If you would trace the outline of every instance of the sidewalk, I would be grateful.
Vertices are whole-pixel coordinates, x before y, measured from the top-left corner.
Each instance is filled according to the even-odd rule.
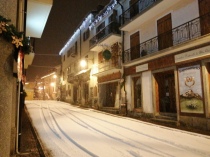
[[[35,131],[34,131],[32,126],[26,110],[24,109],[22,113],[22,131],[20,141],[20,148],[19,152],[22,153],[30,153],[27,155],[17,155],[17,157],[45,157],[43,153],[40,145],[39,142],[36,137]]]

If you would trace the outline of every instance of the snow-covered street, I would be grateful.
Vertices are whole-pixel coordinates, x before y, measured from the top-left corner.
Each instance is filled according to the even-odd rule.
[[[26,101],[26,107],[32,120],[33,125],[36,129],[43,146],[51,153],[53,157],[81,157],[85,156],[112,157],[210,157],[210,136],[207,136],[189,132],[179,130],[152,124],[129,118],[106,114],[92,109],[82,109],[63,102],[55,101],[41,101]]]

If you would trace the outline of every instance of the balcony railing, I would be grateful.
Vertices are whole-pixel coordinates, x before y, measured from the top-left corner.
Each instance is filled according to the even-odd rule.
[[[121,68],[121,64],[119,56],[118,58],[114,59],[115,60],[111,59],[107,61],[103,61],[102,63],[98,64],[98,73],[99,73],[110,70],[114,69],[118,69]]]
[[[159,51],[160,50],[173,46],[177,45],[182,43],[193,39],[206,34],[210,32],[210,24],[206,23],[204,28],[201,26],[205,25],[200,23],[204,21],[208,21],[209,18],[210,20],[210,13],[192,20],[185,23],[177,27],[176,27],[169,31],[152,38],[136,46],[126,50],[123,53],[124,63],[131,61],[135,59],[140,58],[149,54],[151,54]]]
[[[138,0],[138,1],[131,5],[127,10],[122,13],[122,15],[120,15],[121,23],[122,24],[129,22],[129,21],[137,15],[141,13],[147,9],[155,3],[156,2],[161,0]]]
[[[94,46],[100,42],[100,41],[106,37],[111,34],[120,34],[119,25],[117,22],[112,22],[107,26],[105,27],[100,31],[92,38],[91,37],[90,41],[89,45],[90,43],[90,48]]]

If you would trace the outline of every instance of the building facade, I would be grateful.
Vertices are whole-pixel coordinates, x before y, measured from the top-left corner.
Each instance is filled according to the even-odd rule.
[[[184,1],[178,0],[174,1],[166,0],[125,0],[117,1],[113,0],[95,15],[92,18],[91,22],[87,23],[86,28],[80,29],[80,33],[75,41],[69,50],[75,50],[77,47],[77,56],[67,60],[67,51],[61,53],[63,60],[63,72],[65,77],[69,79],[65,85],[64,98],[71,100],[68,102],[77,102],[83,105],[87,104],[99,108],[114,108],[121,111],[124,106],[128,114],[139,115],[149,114],[153,117],[160,115],[171,116],[175,118],[177,122],[202,129],[210,130],[210,54],[209,39],[210,27],[209,20],[210,2],[207,0],[190,0]],[[79,66],[79,62],[83,57],[87,60],[92,60],[92,63],[88,62],[88,68],[82,72],[81,69],[76,72],[75,67]],[[69,68],[69,63],[74,64]]]
[[[21,119],[21,112],[23,111],[24,103],[24,97],[23,86],[25,82],[25,73],[27,66],[31,64],[32,60],[32,57],[27,58],[33,49],[30,42],[29,37],[33,38],[34,36],[30,33],[33,33],[37,29],[40,31],[35,33],[36,35],[41,35],[44,28],[38,27],[34,28],[33,24],[29,26],[28,21],[32,22],[37,23],[41,22],[43,27],[45,26],[45,22],[39,19],[47,20],[49,12],[51,8],[52,4],[52,0],[33,0],[19,0],[15,1],[11,0],[1,0],[0,7],[0,50],[1,48],[0,57],[1,64],[0,69],[0,77],[1,75],[0,84],[0,152],[1,156],[6,157],[27,155],[24,153],[19,151],[20,146],[21,126],[22,128]],[[48,9],[42,9],[45,13],[43,16],[43,12],[37,10],[44,4]],[[29,16],[33,14],[38,17],[39,21],[35,21],[36,18]],[[35,9],[35,14],[32,13]],[[38,38],[41,36],[35,36]],[[39,17],[44,16],[41,18]]]

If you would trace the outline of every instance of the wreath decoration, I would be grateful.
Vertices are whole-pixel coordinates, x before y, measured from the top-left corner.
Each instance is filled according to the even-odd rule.
[[[107,49],[103,51],[103,57],[106,61],[107,60],[111,59],[112,54],[111,53],[108,49]]]
[[[8,19],[7,19],[0,15],[0,36],[1,36],[6,40],[14,45],[15,49],[15,53],[14,55],[17,60],[17,55],[20,49],[24,54],[29,54],[31,52],[31,48],[29,43],[30,43],[29,39],[25,37],[23,37],[24,33],[22,32],[18,32],[13,24],[10,24],[8,23],[12,21]]]

